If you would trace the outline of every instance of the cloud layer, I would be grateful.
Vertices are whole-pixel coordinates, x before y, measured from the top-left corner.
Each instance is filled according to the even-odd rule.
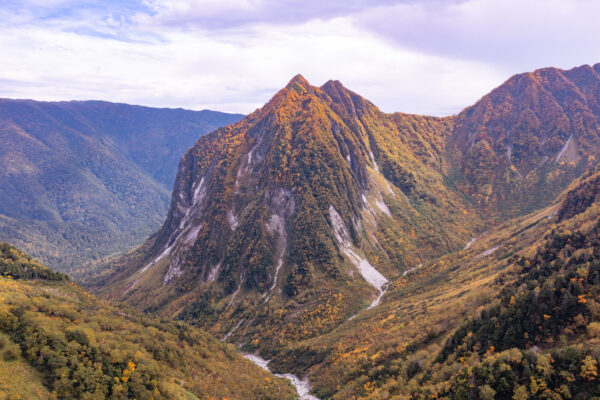
[[[515,73],[546,66],[571,67],[579,64],[600,62],[600,29],[594,18],[600,14],[600,4],[590,0],[467,0],[461,1],[323,0],[140,0],[136,1],[30,0],[6,0],[0,6],[0,47],[3,51],[3,66],[0,70],[0,96],[48,100],[99,99],[149,105],[201,109],[206,108],[247,113],[258,107],[297,73],[302,73],[311,83],[319,85],[330,79],[338,79],[385,110],[441,115],[457,112]]]

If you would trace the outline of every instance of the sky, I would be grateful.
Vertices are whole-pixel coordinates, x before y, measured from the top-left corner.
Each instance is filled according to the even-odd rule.
[[[600,1],[590,0],[204,0],[1,0],[0,5],[0,97],[45,100],[103,100],[160,107],[174,107],[248,113],[259,107],[299,72],[316,87],[331,79],[337,79],[387,112],[397,111],[433,115],[450,115],[473,103],[514,74],[550,66],[565,68],[600,62]]]

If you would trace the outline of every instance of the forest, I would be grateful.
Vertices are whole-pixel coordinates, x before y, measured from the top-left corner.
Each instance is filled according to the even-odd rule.
[[[243,358],[232,345],[222,343],[210,335],[182,322],[173,322],[149,316],[123,305],[111,305],[89,294],[62,274],[54,272],[10,245],[0,244],[0,264],[3,273],[0,282],[0,398],[14,400],[47,399],[83,399],[88,400],[115,399],[231,399],[292,400],[297,397],[288,380],[276,378]],[[23,372],[17,380],[11,372],[16,369]]]

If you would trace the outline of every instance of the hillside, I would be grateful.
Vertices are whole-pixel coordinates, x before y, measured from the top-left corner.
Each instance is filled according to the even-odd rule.
[[[472,106],[467,108],[456,117],[454,131],[448,142],[448,157],[453,161],[450,176],[481,210],[501,219],[507,216],[514,216],[538,209],[543,204],[549,204],[571,181],[596,163],[600,140],[600,63],[592,67],[586,65],[566,71],[554,68],[546,68],[514,76]]]
[[[0,372],[0,397],[11,399],[187,399],[295,399],[296,395],[287,380],[276,378],[243,358],[233,346],[220,342],[208,334],[184,324],[156,319],[127,308],[111,305],[90,295],[74,284],[64,275],[52,271],[9,245],[0,243]]]
[[[221,337],[248,339],[254,345],[273,352],[289,343],[326,332],[381,297],[388,282],[427,259],[462,247],[478,226],[478,218],[469,203],[443,180],[443,141],[451,126],[451,120],[396,114],[387,116],[366,100],[333,81],[317,89],[298,75],[266,105],[239,122],[203,137],[182,159],[167,219],[162,229],[137,251],[122,258],[106,273],[106,279],[95,283],[103,293],[164,315],[195,321]]]
[[[122,300],[148,312],[191,322],[244,349],[271,359],[270,369],[309,377],[315,393],[323,398],[435,398],[435,394],[453,397],[453,386],[476,381],[475,389],[463,388],[466,398],[489,398],[490,390],[510,399],[519,384],[535,395],[525,380],[549,378],[541,375],[513,375],[510,397],[491,381],[462,370],[466,362],[474,369],[497,351],[511,351],[490,341],[490,322],[472,322],[474,329],[484,325],[488,331],[462,354],[455,353],[465,338],[450,339],[451,334],[469,333],[461,324],[482,312],[498,317],[495,298],[515,285],[536,284],[523,267],[534,262],[536,251],[544,251],[555,229],[591,231],[577,217],[597,200],[594,180],[576,180],[596,164],[598,149],[598,65],[566,71],[550,68],[515,76],[457,116],[444,118],[385,113],[335,80],[316,88],[297,75],[263,107],[240,121],[201,138],[180,163],[167,219],[162,228],[138,249],[113,260],[91,288],[107,298]],[[548,345],[549,334],[543,330],[533,342],[507,342],[535,364],[541,355],[576,347],[573,368],[580,368],[581,361],[596,354],[584,346],[583,336],[566,334],[560,346]],[[575,377],[563,385],[582,398],[596,390]],[[543,382],[553,391],[563,390],[556,380]],[[519,315],[534,317],[532,310],[518,310]],[[574,181],[577,186],[568,194],[562,194]],[[594,255],[592,238],[585,245]]]
[[[79,276],[87,269],[82,267],[105,256],[126,250],[139,243],[158,229],[163,221],[179,160],[188,148],[202,135],[219,127],[239,120],[240,116],[206,111],[195,112],[178,109],[157,109],[96,101],[55,103],[5,99],[0,102],[0,239],[12,243],[34,255],[49,265]]]
[[[462,250],[440,258],[410,272],[391,285],[381,305],[358,315],[329,334],[301,342],[271,361],[271,369],[291,371],[302,376],[308,373],[315,393],[322,398],[343,399],[531,399],[591,399],[600,394],[597,365],[600,358],[600,316],[598,312],[600,251],[598,244],[600,221],[600,168],[587,174],[562,196],[559,203],[531,215],[507,222],[479,237]]]

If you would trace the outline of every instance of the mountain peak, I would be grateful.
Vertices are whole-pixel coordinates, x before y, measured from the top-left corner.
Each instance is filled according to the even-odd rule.
[[[283,323],[310,318],[318,301],[343,293],[345,304],[335,309],[335,321],[346,319],[358,311],[365,300],[378,301],[388,279],[417,264],[422,254],[445,246],[460,246],[471,232],[452,238],[439,233],[440,240],[418,232],[402,245],[401,256],[390,258],[387,252],[398,239],[394,232],[404,232],[421,223],[429,224],[415,208],[406,219],[396,218],[391,210],[412,208],[409,198],[428,199],[451,198],[452,215],[469,215],[459,196],[442,187],[442,178],[438,178],[434,156],[415,157],[412,149],[433,148],[428,138],[448,129],[436,121],[422,120],[400,121],[379,111],[365,99],[343,87],[339,81],[330,81],[321,88],[312,86],[298,74],[263,107],[242,121],[200,139],[181,161],[168,216],[162,229],[132,263],[109,279],[112,293],[134,303],[167,308],[183,319],[194,319],[210,300],[215,305],[214,322],[220,321],[219,334],[234,341],[252,328],[258,335],[283,329],[278,320],[265,326],[261,315],[271,314],[275,306],[290,316]],[[455,227],[455,221],[445,217],[446,204],[441,212],[437,200],[426,201],[422,209],[439,217],[437,223]],[[410,130],[413,122],[428,130],[423,136],[411,135],[411,143],[394,140]],[[164,287],[168,290],[181,290],[177,298],[169,298],[167,293],[149,298],[148,294]],[[433,186],[420,185],[424,181],[440,182]],[[390,228],[377,231],[379,225]]]
[[[319,88],[333,98],[342,94],[345,96],[359,97],[363,98],[351,90],[344,86],[342,82],[338,80],[329,80]]]
[[[329,96],[334,97],[339,96],[340,93],[348,92],[350,91],[346,88],[344,86],[339,80],[329,80],[319,88],[321,89],[321,90],[329,95]]]
[[[301,74],[297,74],[290,80],[286,87],[287,88],[293,87],[295,85],[299,85],[305,88],[307,88],[311,86],[310,84]]]
[[[326,83],[321,86],[321,89],[325,90],[324,89],[332,87],[341,88],[345,88],[342,83],[338,80],[328,80]]]

